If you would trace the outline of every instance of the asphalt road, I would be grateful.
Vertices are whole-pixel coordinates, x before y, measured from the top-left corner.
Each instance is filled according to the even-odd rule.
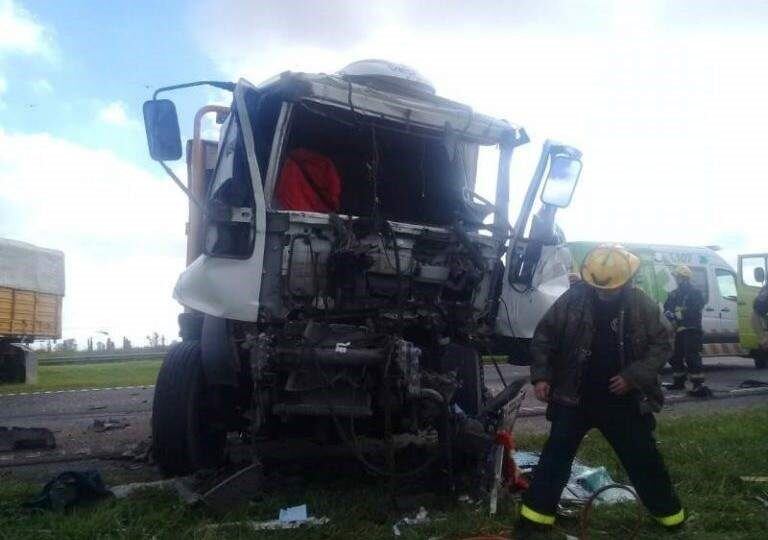
[[[0,395],[0,426],[47,427],[53,431],[57,441],[57,450],[53,452],[21,452],[0,454],[0,467],[23,461],[50,459],[119,453],[147,438],[150,433],[150,421],[153,393],[153,387],[130,387],[113,389],[38,393],[23,395]],[[768,389],[732,393],[744,380],[755,379],[768,382],[768,371],[757,371],[750,360],[735,358],[708,361],[706,367],[707,383],[719,399],[702,401],[686,399],[683,393],[668,393],[670,404],[664,414],[686,414],[705,411],[709,412],[735,408],[768,405]],[[543,404],[536,401],[530,387],[516,429],[539,431],[546,428]],[[112,431],[96,432],[91,428],[96,419],[117,419],[129,425]],[[528,367],[501,365],[500,369],[506,381],[521,376],[528,376]],[[501,389],[502,383],[494,367],[486,365],[486,383],[494,392]]]
[[[725,357],[716,359],[706,359],[704,368],[706,379],[706,385],[720,398],[735,396],[741,394],[748,394],[751,392],[738,390],[739,385],[746,380],[759,380],[768,383],[768,370],[759,370],[755,369],[753,360],[736,357]],[[523,416],[541,413],[544,405],[536,400],[533,394],[532,387],[528,385],[526,398],[522,406]],[[505,365],[498,365],[506,381],[519,377],[527,377],[529,373],[529,367]],[[503,387],[500,378],[493,366],[486,366],[486,385],[495,393]],[[739,400],[722,399],[714,401],[707,401],[711,404],[717,403],[709,409],[719,409],[739,406]],[[686,396],[684,392],[666,392],[667,400],[673,402],[682,400],[699,401]],[[671,372],[667,369],[662,374],[663,381],[671,383]],[[766,389],[765,401],[768,405],[768,389]]]

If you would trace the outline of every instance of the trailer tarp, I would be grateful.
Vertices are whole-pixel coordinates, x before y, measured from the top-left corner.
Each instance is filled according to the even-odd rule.
[[[9,288],[63,296],[65,291],[64,268],[64,254],[57,250],[42,248],[23,242],[0,238],[0,286]]]

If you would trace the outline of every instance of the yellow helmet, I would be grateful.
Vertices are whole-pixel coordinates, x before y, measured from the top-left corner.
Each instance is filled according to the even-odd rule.
[[[581,275],[583,280],[597,289],[614,290],[623,287],[636,273],[640,265],[640,260],[622,246],[617,244],[602,244],[591,250],[586,256],[581,268]]]
[[[692,273],[691,269],[687,266],[682,264],[675,267],[672,273],[675,276],[688,279],[692,278]]]

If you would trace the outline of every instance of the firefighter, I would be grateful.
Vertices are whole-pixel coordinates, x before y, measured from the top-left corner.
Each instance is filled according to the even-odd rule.
[[[667,387],[672,390],[685,390],[685,379],[689,378],[693,386],[691,395],[705,397],[711,393],[704,385],[704,379],[701,354],[703,333],[702,328],[702,313],[705,303],[703,294],[691,284],[692,272],[688,266],[678,265],[673,271],[673,275],[677,283],[677,288],[670,293],[664,304],[664,311],[666,316],[672,323],[675,329],[674,350],[673,354],[669,361],[673,370],[673,384]]]
[[[519,526],[521,537],[550,536],[556,508],[570,475],[573,459],[584,436],[592,427],[600,430],[620,459],[642,502],[662,526],[672,529],[681,526],[685,516],[654,438],[655,419],[652,413],[661,410],[663,395],[658,377],[659,370],[666,363],[671,347],[670,328],[656,302],[630,283],[639,266],[639,259],[619,245],[600,245],[588,254],[581,268],[582,281],[575,283],[556,301],[537,326],[531,346],[531,378],[537,399],[548,403],[547,418],[552,422],[549,437],[544,447],[530,487],[523,496]]]

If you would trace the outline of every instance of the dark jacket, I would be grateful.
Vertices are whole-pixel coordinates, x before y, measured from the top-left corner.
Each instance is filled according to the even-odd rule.
[[[531,382],[546,381],[551,384],[550,397],[551,402],[574,406],[581,402],[581,382],[585,364],[590,357],[594,331],[594,304],[597,300],[595,290],[584,282],[575,284],[555,302],[541,320],[536,329],[531,346],[532,363],[531,368]],[[624,290],[619,318],[619,334],[622,338],[619,344],[620,375],[634,388],[642,412],[659,411],[664,403],[658,372],[672,354],[672,336],[670,327],[659,308],[658,304],[636,286]]]
[[[768,285],[764,285],[759,292],[753,303],[753,308],[756,313],[762,317],[768,317]]]
[[[680,286],[670,293],[664,304],[664,311],[671,313],[675,316],[675,324],[678,329],[702,329],[702,310],[705,304],[704,295],[689,283]]]

